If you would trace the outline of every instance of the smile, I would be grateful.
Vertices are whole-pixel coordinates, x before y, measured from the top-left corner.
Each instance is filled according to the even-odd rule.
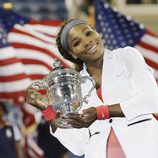
[[[90,54],[95,52],[97,48],[97,44],[96,43],[93,47],[88,50],[86,54]]]

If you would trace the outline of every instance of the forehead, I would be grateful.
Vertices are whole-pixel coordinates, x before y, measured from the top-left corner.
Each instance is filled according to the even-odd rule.
[[[84,32],[84,30],[88,29],[92,29],[90,25],[86,24],[79,24],[74,26],[70,29],[70,30],[68,34],[68,37],[72,38],[72,37],[80,35],[78,34]]]

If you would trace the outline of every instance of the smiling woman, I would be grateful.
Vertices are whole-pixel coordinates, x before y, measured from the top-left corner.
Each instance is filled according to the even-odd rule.
[[[66,25],[67,23],[70,24],[72,20],[74,22],[78,22],[74,24],[76,25],[75,26],[69,25],[66,28],[69,30],[71,30],[67,36],[64,36],[63,34],[64,30],[62,29],[66,27],[61,27],[61,29],[57,36],[57,45],[60,52],[64,58],[71,61],[76,64],[76,71],[79,67],[79,70],[81,70],[84,62],[87,60],[89,60],[86,62],[93,62],[100,58],[100,55],[104,56],[103,55],[104,50],[103,46],[102,41],[98,33],[99,32],[96,32],[95,28],[90,25],[85,21],[76,19],[73,19],[64,24]],[[77,23],[79,22],[80,22],[79,25]],[[77,30],[77,35],[76,33]]]
[[[86,62],[90,63],[94,61],[101,56],[103,56],[103,52],[104,52],[102,43],[101,39],[99,35],[92,27],[88,26],[85,24],[80,24],[82,25],[77,25],[75,26],[70,30],[68,38],[69,52],[73,57],[73,58],[77,59],[78,58],[84,62]],[[77,34],[76,35],[76,30],[79,33]]]
[[[93,77],[96,83],[96,87],[92,92],[88,103],[84,103],[78,114],[71,114],[64,118],[67,123],[71,125],[74,129],[62,129],[56,126],[55,120],[58,116],[53,113],[52,106],[44,110],[43,108],[43,104],[47,104],[44,99],[39,102],[38,97],[32,100],[31,97],[33,90],[31,84],[28,90],[27,97],[30,104],[42,110],[45,118],[49,118],[48,122],[50,123],[51,129],[51,134],[58,138],[68,149],[77,155],[85,155],[85,158],[147,158],[151,157],[156,158],[158,157],[157,149],[158,143],[158,127],[157,122],[151,113],[158,113],[158,89],[154,77],[150,68],[145,62],[142,56],[135,48],[129,47],[121,48],[111,51],[104,48],[103,43],[97,31],[85,21],[78,19],[74,19],[65,23],[58,32],[56,41],[59,51],[64,58],[71,61],[79,67],[81,76],[89,76]],[[86,94],[91,84],[87,81],[82,85],[82,95]],[[49,95],[42,94],[35,92],[37,96],[43,95],[43,99]],[[147,148],[149,150],[143,150]]]

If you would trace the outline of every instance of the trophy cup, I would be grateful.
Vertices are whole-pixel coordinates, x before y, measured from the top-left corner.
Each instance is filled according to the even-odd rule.
[[[52,71],[41,80],[41,85],[48,85],[50,91],[51,99],[51,103],[55,111],[59,111],[60,112],[60,116],[56,119],[56,123],[59,128],[72,128],[71,125],[66,122],[63,118],[64,116],[65,118],[67,114],[75,113],[79,113],[78,112],[82,106],[83,102],[88,103],[88,97],[90,97],[91,93],[95,87],[95,81],[90,76],[86,76],[82,77],[78,72],[73,69],[69,68],[63,68],[60,63],[59,61],[55,61],[53,65],[54,66],[54,70]],[[88,94],[83,97],[81,91],[81,84],[83,84],[85,83],[87,79],[91,81],[92,85],[92,86],[89,91]]]

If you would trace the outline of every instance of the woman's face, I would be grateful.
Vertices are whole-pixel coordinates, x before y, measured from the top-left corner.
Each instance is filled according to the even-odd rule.
[[[104,50],[102,41],[98,32],[89,26],[90,25],[84,24],[80,24],[75,26],[70,30],[70,31],[68,35],[68,45],[70,50],[70,54],[75,58],[79,58],[80,59],[84,62],[93,62],[99,59],[103,56],[103,54]]]

